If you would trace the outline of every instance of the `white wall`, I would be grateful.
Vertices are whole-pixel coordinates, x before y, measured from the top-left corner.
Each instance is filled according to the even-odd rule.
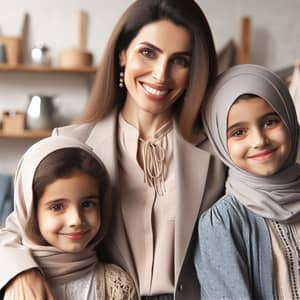
[[[62,49],[77,46],[78,13],[81,8],[89,13],[87,48],[93,52],[96,64],[98,63],[109,34],[118,18],[124,10],[132,1],[126,0],[27,0],[0,0],[0,34],[7,35],[20,35],[23,12],[28,12],[30,16],[26,55],[28,60],[29,50],[36,42],[45,42],[51,49],[54,64],[58,64],[58,55]],[[212,28],[217,49],[221,48],[231,38],[239,41],[241,16],[248,15],[252,20],[252,36],[251,40],[252,62],[264,65],[276,70],[291,65],[300,54],[300,30],[299,21],[300,1],[296,0],[225,0],[197,0],[207,16]],[[88,95],[86,78],[79,75],[6,73],[0,72],[0,110],[13,108],[26,109],[28,94],[36,92],[53,93],[58,95],[56,102],[60,113],[70,119],[79,114]],[[0,172],[13,172],[20,156],[33,141],[13,140],[0,140]]]
[[[216,0],[197,0],[203,10],[206,14],[212,28],[217,49],[223,46],[232,36],[238,42],[240,38],[240,21],[242,16],[250,16],[252,25],[251,47],[252,63],[261,64],[275,70],[281,69],[293,64],[296,59],[300,57],[300,21],[299,17],[300,7],[300,0],[228,0],[224,1]]]
[[[228,0],[224,1],[216,0],[196,0],[206,14],[213,31],[217,48],[222,47],[231,37],[239,41],[240,20],[242,16],[247,15],[252,18],[252,59],[254,63],[259,63],[274,69],[284,67],[293,63],[300,54],[300,27],[299,21],[300,1],[296,0]],[[83,8],[89,13],[88,48],[94,53],[97,63],[112,28],[121,14],[128,5],[134,1],[130,0],[47,0],[0,0],[0,32],[6,35],[17,35],[20,31],[22,16],[26,10],[30,15],[30,29],[28,43],[29,48],[37,41],[45,41],[51,47],[56,63],[60,49],[76,46],[77,40],[78,18],[78,11]]]

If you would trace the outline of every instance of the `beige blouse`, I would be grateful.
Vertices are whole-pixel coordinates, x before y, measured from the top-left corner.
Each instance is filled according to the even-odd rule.
[[[300,298],[300,233],[300,223],[292,224],[285,224],[266,219],[269,229],[272,244],[273,262],[273,274],[278,300],[292,300]]]
[[[174,201],[176,192],[173,156],[173,138],[172,121],[165,125],[156,132],[152,145],[148,145],[144,142],[139,140],[139,134],[137,129],[133,126],[125,121],[120,113],[119,118],[119,128],[118,141],[119,145],[118,158],[118,163],[120,180],[119,191],[124,222],[132,252],[135,266],[138,276],[141,295],[150,295],[168,293],[173,293],[174,289],[174,242],[175,220],[175,205]],[[150,170],[150,175],[145,173],[138,163],[137,159],[138,143],[144,143],[144,147],[152,147],[152,150],[147,148],[145,152],[144,169]],[[162,171],[162,176],[163,180],[151,180],[151,175],[153,170],[158,173]],[[147,153],[147,151],[157,152],[155,154]],[[158,156],[156,158],[152,157],[154,155]]]

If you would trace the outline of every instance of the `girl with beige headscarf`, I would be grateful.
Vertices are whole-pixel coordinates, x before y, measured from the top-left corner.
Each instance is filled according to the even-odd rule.
[[[49,284],[55,299],[65,300],[82,299],[136,299],[134,284],[127,274],[118,266],[99,262],[96,253],[96,248],[105,236],[109,224],[111,207],[110,186],[108,174],[103,164],[90,147],[70,137],[51,137],[34,144],[23,156],[18,166],[15,179],[14,200],[15,205],[14,212],[16,221],[20,231],[23,245],[30,249],[44,276]],[[17,293],[14,298],[19,299]]]
[[[278,76],[263,67],[254,65],[240,65],[227,70],[218,78],[211,91],[203,115],[203,121],[209,138],[217,154],[230,169],[226,185],[226,195],[200,217],[198,230],[199,242],[195,257],[195,263],[198,278],[200,282],[202,299],[299,299],[300,290],[300,166],[296,163],[299,129],[295,108],[287,88]]]

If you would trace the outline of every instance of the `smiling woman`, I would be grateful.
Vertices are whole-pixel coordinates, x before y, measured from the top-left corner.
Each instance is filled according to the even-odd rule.
[[[192,256],[197,239],[195,232],[195,225],[200,213],[214,202],[223,190],[225,173],[223,165],[211,153],[200,121],[200,106],[208,87],[216,75],[216,53],[210,29],[206,19],[195,0],[136,0],[123,14],[113,31],[109,40],[93,85],[90,98],[80,118],[75,124],[54,130],[54,135],[72,136],[91,146],[107,167],[113,186],[113,222],[105,242],[108,259],[121,266],[130,274],[142,299],[168,300],[173,299],[199,299],[200,290],[192,260]],[[11,291],[21,286],[17,283],[18,278],[27,285],[32,279],[30,271],[21,273],[7,288]],[[4,243],[2,252],[8,254],[11,250],[11,246]],[[10,273],[17,274],[25,269],[17,268]],[[26,266],[35,266],[35,262],[27,261]],[[36,286],[43,288],[41,281],[36,280]],[[214,178],[214,184],[210,183],[210,178]],[[18,230],[10,228],[10,232]]]
[[[190,32],[182,26],[176,25],[168,20],[164,20],[149,24],[142,28],[135,38],[132,41],[127,49],[121,52],[120,64],[123,69],[124,67],[125,85],[128,90],[122,112],[123,117],[131,124],[140,130],[140,137],[144,139],[153,138],[154,133],[158,129],[172,117],[172,105],[179,100],[187,87],[189,76],[192,47],[192,42]],[[165,39],[166,36],[173,36],[172,40]],[[149,128],[149,123],[153,126]]]
[[[210,28],[204,15],[197,3],[193,0],[189,0],[184,3],[179,1],[153,0],[155,1],[135,1],[122,16],[113,31],[102,59],[101,67],[98,72],[93,86],[91,96],[83,113],[78,121],[83,122],[96,121],[105,117],[116,107],[120,109],[126,102],[128,87],[120,88],[119,83],[123,76],[128,77],[126,69],[138,67],[137,55],[133,56],[135,52],[143,56],[146,69],[156,76],[170,76],[170,71],[173,70],[172,75],[176,70],[183,73],[182,69],[189,74],[185,84],[184,93],[177,95],[178,104],[172,107],[172,112],[176,108],[180,132],[186,140],[191,142],[198,138],[199,130],[199,124],[198,119],[200,106],[207,88],[211,81],[215,77],[217,69],[216,53]],[[150,62],[152,57],[155,62],[150,70]],[[130,61],[126,60],[127,55],[130,55]],[[179,68],[170,67],[174,64]],[[161,64],[156,63],[159,59]]]

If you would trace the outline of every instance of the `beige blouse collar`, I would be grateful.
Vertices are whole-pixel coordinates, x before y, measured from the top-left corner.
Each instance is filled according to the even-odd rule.
[[[119,141],[121,149],[132,159],[137,160],[138,145],[141,143],[144,178],[145,183],[154,188],[158,195],[163,195],[165,191],[166,168],[167,164],[166,159],[169,146],[168,135],[171,131],[173,127],[172,119],[163,125],[155,132],[154,137],[151,141],[146,141],[139,137],[139,133],[137,129],[126,121],[120,112],[119,117]]]

